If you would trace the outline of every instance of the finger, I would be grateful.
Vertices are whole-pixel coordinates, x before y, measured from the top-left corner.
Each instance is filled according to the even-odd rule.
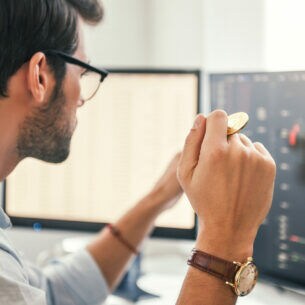
[[[225,111],[221,110],[214,110],[208,117],[206,123],[206,133],[202,145],[206,146],[212,149],[221,145],[227,144],[227,133],[228,121],[228,117]]]
[[[253,143],[254,146],[257,151],[258,151],[265,156],[270,157],[272,158],[271,154],[269,152],[262,143],[258,142]]]
[[[177,172],[180,183],[192,176],[192,174],[198,162],[202,142],[205,135],[206,119],[203,115],[199,114],[196,118],[193,127],[190,131],[185,141],[184,147],[181,156]]]
[[[229,144],[233,144],[234,145],[238,144],[240,145],[242,144],[240,139],[239,134],[235,134],[237,133],[233,134],[229,136],[228,135],[228,140],[227,140]]]
[[[254,148],[254,146],[252,142],[247,136],[243,134],[239,134],[239,136],[241,143],[245,146],[250,148]]]

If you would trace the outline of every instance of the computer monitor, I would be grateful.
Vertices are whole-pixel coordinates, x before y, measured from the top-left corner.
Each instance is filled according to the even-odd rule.
[[[277,175],[272,209],[261,228],[257,237],[254,249],[254,255],[261,272],[265,277],[270,276],[273,282],[290,286],[294,283],[305,287],[305,206],[304,202],[305,194],[305,72],[279,72],[275,73],[254,73],[214,74],[210,75],[210,95],[212,109],[219,108],[226,110],[229,114],[239,111],[244,111],[249,114],[250,120],[246,128],[242,132],[249,136],[253,141],[260,141],[266,146],[273,156],[277,164]]]
[[[201,84],[200,71],[164,70],[112,70],[94,99],[78,110],[78,126],[72,139],[70,157],[62,164],[50,164],[29,158],[21,162],[4,183],[4,208],[14,225],[64,229],[96,231],[108,223],[114,222],[148,192],[150,191],[176,153],[182,149],[185,138],[199,109]],[[173,238],[194,239],[196,235],[196,224],[195,215],[185,195],[183,195],[178,204],[172,209],[163,213],[157,220],[153,236]]]

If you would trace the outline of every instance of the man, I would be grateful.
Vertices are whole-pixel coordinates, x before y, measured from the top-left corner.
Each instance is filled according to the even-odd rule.
[[[5,305],[18,304],[100,304],[115,287],[142,241],[152,229],[156,217],[175,203],[182,192],[180,182],[199,218],[200,228],[195,248],[225,260],[244,262],[253,252],[253,243],[259,227],[269,211],[272,197],[275,169],[274,161],[262,144],[252,142],[244,135],[234,135],[227,138],[227,115],[222,111],[215,111],[208,117],[198,116],[186,140],[182,154],[177,155],[152,190],[112,227],[103,230],[87,248],[42,270],[37,269],[26,264],[7,239],[4,230],[11,225],[6,215],[0,209],[0,303]],[[68,157],[71,137],[76,126],[76,111],[92,95],[84,97],[80,82],[86,70],[100,74],[101,80],[106,76],[106,72],[86,65],[87,58],[84,49],[82,33],[83,22],[94,24],[102,20],[103,12],[98,0],[0,0],[0,176],[3,181],[23,158],[32,157],[49,162],[62,162]],[[177,304],[197,305],[202,304],[208,305],[213,304],[230,305],[235,303],[236,297],[231,288],[219,279],[194,267],[189,268]],[[179,182],[176,177],[177,165]]]

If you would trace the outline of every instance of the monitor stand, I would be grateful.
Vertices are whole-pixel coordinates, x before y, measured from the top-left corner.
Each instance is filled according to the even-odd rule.
[[[121,282],[113,294],[117,296],[128,300],[129,301],[136,302],[140,299],[158,298],[160,296],[154,295],[156,294],[151,294],[139,288],[137,284],[138,280],[143,274],[141,271],[141,266],[142,254],[139,254],[136,258],[123,278]]]

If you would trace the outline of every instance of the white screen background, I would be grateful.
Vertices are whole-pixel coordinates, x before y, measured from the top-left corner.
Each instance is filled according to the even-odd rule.
[[[194,74],[132,73],[113,73],[102,83],[97,96],[78,110],[78,125],[72,140],[70,157],[63,163],[54,165],[28,158],[19,164],[15,171],[7,178],[6,203],[6,211],[11,216],[50,219],[97,222],[114,222],[148,192],[162,174],[175,153],[182,149],[186,135],[191,127],[197,111],[198,95],[198,77]],[[194,228],[194,214],[186,197],[184,195],[174,208],[162,214],[157,221],[157,226],[179,228]]]

